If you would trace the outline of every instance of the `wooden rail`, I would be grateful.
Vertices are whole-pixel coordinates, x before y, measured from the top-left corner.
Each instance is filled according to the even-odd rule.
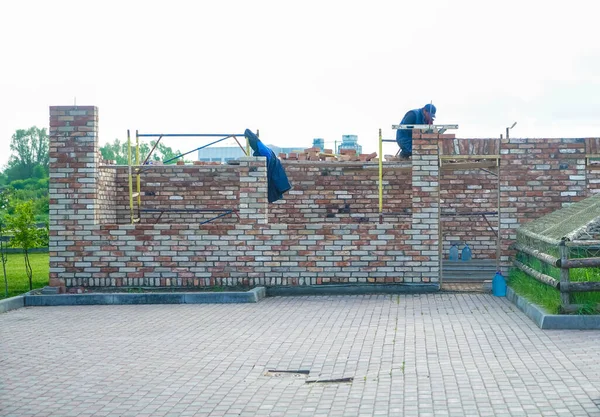
[[[596,292],[600,291],[600,282],[595,281],[575,282],[570,282],[570,269],[577,268],[581,268],[600,267],[600,257],[586,258],[568,259],[568,248],[573,243],[563,240],[558,243],[557,247],[560,258],[553,256],[519,243],[512,245],[514,249],[537,259],[546,264],[560,269],[560,279],[553,278],[534,269],[515,259],[513,265],[526,274],[539,282],[552,287],[560,291],[561,299],[561,311],[567,313],[573,313],[589,307],[575,304],[571,304],[571,293],[584,292]],[[600,313],[600,304],[591,307]],[[524,233],[527,236],[534,237],[529,233]],[[547,244],[551,241],[545,241]]]

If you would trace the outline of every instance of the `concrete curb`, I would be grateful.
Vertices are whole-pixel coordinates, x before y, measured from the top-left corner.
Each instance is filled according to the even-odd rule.
[[[21,308],[25,306],[25,296],[21,295],[1,300],[0,301],[0,313],[4,313],[12,310]]]
[[[24,295],[24,306],[57,306],[80,305],[126,305],[149,304],[194,304],[237,303],[256,303],[266,296],[266,292],[264,287],[258,287],[245,292],[232,292],[166,293],[102,294],[71,294],[49,295]]]
[[[296,286],[287,286],[267,287],[266,292],[267,296],[290,296],[313,295],[349,295],[372,294],[432,293],[440,291],[440,287],[438,283],[433,284],[334,284],[318,285]]]
[[[600,315],[555,315],[544,312],[542,308],[530,302],[524,298],[516,294],[512,288],[507,288],[506,298],[514,304],[541,329],[556,330],[600,330]]]

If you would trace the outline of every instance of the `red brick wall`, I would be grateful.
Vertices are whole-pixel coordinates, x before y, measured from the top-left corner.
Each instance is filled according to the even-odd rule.
[[[379,221],[379,198],[378,185],[379,171],[377,163],[325,162],[284,161],[283,164],[293,189],[284,196],[286,200],[270,205],[269,222],[294,224],[311,223],[350,223]],[[390,222],[403,221],[402,216],[410,215],[412,190],[411,185],[410,164],[399,165],[386,164],[383,181],[384,205],[385,221]]]
[[[587,185],[587,189],[589,194],[596,193],[600,193],[600,165],[589,165],[586,171]]]
[[[439,218],[441,210],[493,211],[496,203],[496,178],[480,171],[440,173],[438,154],[440,140],[449,139],[447,135],[416,135],[413,140],[414,152],[409,171],[386,164],[385,211],[410,212],[411,216],[384,219],[380,225],[378,215],[377,167],[373,164],[345,165],[338,163],[285,163],[293,188],[282,203],[267,205],[267,176],[264,158],[241,158],[238,166],[190,166],[154,167],[143,175],[142,191],[155,196],[144,196],[144,207],[238,207],[239,217],[202,225],[196,217],[165,218],[158,224],[128,224],[128,183],[124,167],[99,166],[98,147],[98,112],[94,106],[66,106],[50,108],[50,281],[53,286],[132,286],[277,285],[398,282],[437,283],[439,279],[440,222],[447,239],[477,239],[474,248],[476,257],[492,256],[491,233],[482,219]],[[582,139],[511,139],[502,141],[500,182],[502,203],[501,230],[504,264],[508,266],[508,248],[520,223],[533,219],[582,198],[597,187],[598,174],[585,167],[585,145]]]
[[[99,167],[98,172],[98,221],[103,224],[111,224],[120,222],[117,215],[117,207],[121,201],[117,191],[117,178],[115,166],[104,165]],[[129,217],[127,219],[129,222]]]
[[[288,225],[253,225],[249,228],[229,224],[225,225],[209,224],[201,226],[196,224],[156,225],[103,225],[93,230],[89,239],[79,241],[75,248],[85,257],[92,257],[89,262],[80,264],[68,261],[57,263],[64,267],[65,286],[175,286],[240,285],[315,285],[333,283],[376,283],[421,282],[420,278],[406,278],[406,272],[412,269],[410,252],[412,248],[405,233],[409,224],[393,226],[388,224],[324,225],[319,228],[302,229],[302,233]],[[157,234],[164,238],[156,242]]]
[[[494,230],[492,230],[482,215],[453,216],[456,214],[465,213],[497,212],[497,204],[498,200],[497,189],[498,180],[496,176],[481,170],[456,171],[442,170],[440,179],[441,213],[441,223],[443,238],[443,257],[447,259],[451,244],[457,244],[461,249],[466,242],[471,247],[474,259],[496,259],[496,234],[498,219],[497,215],[486,215]]]
[[[514,139],[502,139],[501,148],[501,190],[502,224],[501,233],[503,250],[502,254],[503,264],[508,264],[512,252],[507,248],[515,239],[518,225],[537,218],[556,210],[571,202],[579,201],[587,195],[585,159],[585,139]]]
[[[190,209],[205,210],[238,209],[240,183],[239,178],[239,167],[229,165],[209,166],[197,165],[169,166],[151,165],[143,168],[146,170],[140,175],[141,208],[154,210],[167,209]],[[100,186],[101,193],[111,193],[115,214],[114,220],[107,216],[103,223],[130,223],[128,168],[124,166],[104,166],[101,171],[107,173],[101,177]],[[164,212],[160,217],[160,223],[176,223],[199,222],[215,217],[221,213]],[[141,223],[155,223],[159,217],[159,213],[141,212]],[[238,221],[236,215],[228,215],[217,220],[222,223],[234,223]],[[133,190],[137,192],[136,176],[133,175]],[[133,204],[137,209],[137,201]],[[114,178],[110,177],[111,171]]]

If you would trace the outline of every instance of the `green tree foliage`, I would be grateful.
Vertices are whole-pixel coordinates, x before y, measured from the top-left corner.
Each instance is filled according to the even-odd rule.
[[[7,177],[8,181],[31,178],[34,174],[35,167],[39,165],[46,174],[43,176],[47,176],[49,165],[49,139],[45,128],[41,129],[34,126],[26,130],[22,129],[17,130],[12,136],[10,145],[11,155],[9,159],[7,168],[4,173]],[[36,175],[42,175],[39,171]]]
[[[25,180],[14,180],[6,187],[12,190],[11,197],[12,204],[8,207],[8,214],[13,215],[15,211],[16,204],[19,202],[28,201],[32,201],[34,213],[36,221],[42,222],[48,219],[49,207],[49,178],[44,178],[40,179],[34,178],[30,178]]]
[[[30,290],[33,290],[32,276],[33,274],[29,257],[29,250],[33,248],[42,246],[43,233],[36,227],[33,209],[33,201],[18,202],[15,208],[15,214],[6,218],[6,227],[11,231],[13,236],[10,241],[10,246],[21,248],[24,254],[26,274],[29,281]]]
[[[6,264],[8,259],[6,251],[6,245],[4,241],[5,223],[5,218],[7,209],[9,205],[10,197],[10,190],[6,188],[0,190],[0,259],[2,263],[3,273],[5,288],[5,297],[8,298],[8,281],[6,269]]]
[[[108,143],[102,146],[100,149],[102,156],[105,160],[114,160],[119,165],[128,165],[128,157],[127,142],[122,142],[118,139],[115,139],[112,143]],[[152,154],[150,158],[151,161],[167,161],[181,154],[179,150],[173,151],[173,149],[159,142]],[[151,141],[149,144],[145,142],[140,142],[139,149],[140,159],[142,163],[155,145],[156,141]],[[135,163],[135,145],[132,148],[132,163]],[[176,163],[176,159],[168,163],[172,164]]]

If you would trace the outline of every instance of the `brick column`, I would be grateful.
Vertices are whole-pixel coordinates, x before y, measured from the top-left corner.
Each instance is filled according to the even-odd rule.
[[[50,106],[49,156],[50,160],[49,209],[50,239],[49,244],[50,266],[50,285],[64,290],[66,279],[75,277],[80,254],[76,248],[79,235],[90,234],[84,230],[97,222],[97,185],[98,177],[97,169],[99,160],[98,133],[98,109],[93,106]]]
[[[445,138],[451,135],[423,134],[417,131],[413,131],[412,180],[412,228],[408,233],[412,235],[413,263],[412,273],[406,273],[418,282],[418,276],[421,282],[439,282],[440,268],[440,258],[439,251],[440,239],[439,220],[440,216],[439,193],[439,151],[438,142],[441,137]]]
[[[239,205],[239,210],[240,222],[247,223],[268,224],[268,188],[266,162],[266,157],[243,157],[238,159],[240,163],[240,168],[239,172],[240,178]]]

